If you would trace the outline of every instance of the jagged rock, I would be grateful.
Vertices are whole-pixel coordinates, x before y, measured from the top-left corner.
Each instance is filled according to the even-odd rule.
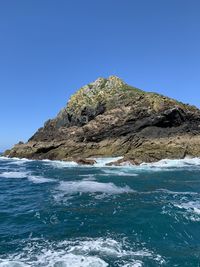
[[[139,165],[143,162],[140,160],[136,159],[122,158],[123,159],[119,159],[119,160],[107,163],[106,166],[128,166],[135,165]]]
[[[186,156],[200,156],[200,110],[195,107],[155,93],[149,93],[128,85],[117,77],[112,76],[107,79],[100,78],[78,90],[70,99],[66,107],[60,111],[56,118],[49,120],[25,144],[20,143],[4,153],[10,157],[24,157],[38,159],[54,159],[65,160],[69,158],[85,158],[97,156],[123,156],[131,162],[135,163],[143,161],[149,162],[156,161],[163,158],[182,158]]]
[[[93,165],[97,162],[93,159],[88,159],[78,158],[80,159],[75,159],[74,161],[79,164],[82,165]]]

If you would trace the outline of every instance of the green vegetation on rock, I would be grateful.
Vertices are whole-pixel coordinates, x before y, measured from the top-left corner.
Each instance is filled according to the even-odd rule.
[[[55,119],[48,120],[29,140],[26,144],[19,143],[13,148],[4,153],[11,157],[23,157],[41,159],[46,158],[64,160],[83,157],[102,156],[124,156],[124,158],[136,163],[144,161],[150,162],[165,158],[183,158],[186,156],[200,156],[200,110],[193,106],[188,105],[156,93],[146,92],[134,87],[128,85],[119,78],[111,75],[108,79],[100,78],[78,90],[70,99],[66,107],[59,112]]]

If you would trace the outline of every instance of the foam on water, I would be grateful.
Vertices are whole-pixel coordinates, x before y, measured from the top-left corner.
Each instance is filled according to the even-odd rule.
[[[0,267],[27,267],[31,265],[28,264],[24,264],[23,262],[8,260],[1,260],[0,258]]]
[[[124,157],[104,157],[100,158],[91,158],[93,159],[97,162],[93,165],[96,167],[102,167],[106,166],[106,164],[113,162],[114,162],[123,158]]]
[[[178,208],[185,218],[190,220],[193,221],[200,221],[200,201],[198,200],[196,201],[187,201],[189,202],[184,201],[179,203],[173,203],[173,206]]]
[[[200,197],[199,193],[195,192],[186,191],[184,192],[179,191],[179,192],[175,191],[171,191],[166,189],[159,189],[153,192],[161,194],[160,199],[164,205],[163,206],[162,210],[162,214],[167,214],[172,217],[176,219],[177,221],[181,221],[184,219],[191,221],[194,221],[199,222],[200,220]]]
[[[143,265],[144,264],[140,261],[135,261],[135,263],[128,263],[122,266],[125,267],[142,267]]]
[[[110,167],[118,169],[127,170],[135,169],[136,170],[148,170],[155,171],[172,170],[177,168],[194,167],[200,167],[200,158],[185,158],[183,159],[164,159],[157,162],[151,163],[145,163],[145,162],[137,166],[128,164],[129,165],[119,166],[110,166]],[[105,167],[109,168],[106,164],[117,161],[118,160],[124,158],[122,157],[106,157],[102,158],[94,158],[92,159],[96,160],[96,164],[92,165],[78,165],[76,162],[72,161],[67,161],[51,160],[45,159],[47,160],[41,160],[43,163],[51,166],[55,168],[59,168],[80,167]],[[10,164],[14,164],[21,165],[25,163],[32,162],[37,161],[24,158],[21,159],[17,158],[9,158],[2,156],[1,155],[0,160]],[[122,170],[121,175],[121,176],[125,175]]]
[[[178,207],[178,208],[187,210],[189,212],[196,213],[194,214],[200,215],[200,204],[199,202],[189,201],[190,202],[185,202],[178,204],[174,204],[174,206]]]
[[[3,161],[7,163],[17,165],[21,165],[25,163],[34,161],[34,160],[23,158],[19,159],[21,158],[15,158],[17,157],[10,158],[2,156],[0,157],[0,161]]]
[[[185,191],[186,192],[178,191],[173,191],[166,189],[161,189],[163,188],[159,189],[158,189],[154,191],[149,192],[152,193],[162,193],[176,196],[179,195],[198,195],[198,194],[197,192]]]
[[[49,165],[55,168],[65,168],[72,167],[76,167],[79,165],[76,162],[72,161],[63,161],[55,160],[51,160],[45,159],[47,160],[42,160],[42,161],[44,164]]]
[[[159,168],[177,168],[193,166],[200,166],[200,158],[186,158],[182,159],[164,159],[157,162],[151,163],[143,163],[139,166],[142,167]]]
[[[54,252],[56,253],[52,253],[51,251],[42,251],[47,254],[45,259],[43,259],[42,255],[38,256],[38,259],[36,263],[32,262],[32,261],[29,263],[25,263],[17,261],[3,260],[5,261],[0,262],[0,267],[24,267],[33,266],[58,267],[107,267],[108,265],[106,262],[94,256],[81,256],[72,254],[62,255],[58,255],[61,253]]]
[[[131,189],[131,188],[127,186],[123,187],[119,187],[115,185],[112,183],[103,183],[94,181],[86,180],[82,180],[78,181],[62,181],[58,187],[58,190],[62,191],[66,194],[68,194],[72,195],[78,193],[99,193],[114,194],[131,193],[135,191]]]
[[[106,175],[111,176],[109,175],[120,176],[129,176],[131,177],[138,176],[138,174],[132,172],[133,170],[129,168],[127,169],[123,168],[125,169],[114,168],[116,169],[105,168],[104,170],[103,168],[103,171]]]
[[[46,178],[41,176],[29,175],[28,178],[28,180],[34,183],[38,184],[43,183],[56,182],[56,180],[51,178]]]
[[[146,259],[150,259],[152,263],[161,265],[166,261],[161,256],[145,248],[140,250],[134,249],[126,242],[123,240],[120,242],[110,238],[98,238],[94,239],[64,241],[52,244],[48,242],[42,243],[38,243],[36,240],[26,245],[20,253],[11,255],[6,259],[0,259],[0,267],[24,267],[28,266],[61,267],[105,267],[109,266],[109,261],[110,261],[119,267],[138,267],[143,266],[143,262]]]
[[[81,267],[115,267],[174,266],[198,266],[199,225],[200,217],[199,166],[198,160],[190,159],[179,161],[164,160],[154,164],[143,164],[139,166],[122,166],[117,167],[97,166],[78,166],[73,163],[45,161],[26,161],[7,158],[0,160],[0,174],[1,222],[0,233],[5,236],[0,243],[0,267]],[[34,184],[46,183],[44,186]],[[158,170],[162,171],[158,174],[154,173]],[[133,177],[139,173],[138,179]],[[15,165],[18,161],[23,163]],[[173,172],[163,173],[168,170]]]
[[[97,162],[93,165],[80,165],[77,163],[73,161],[65,161],[51,160],[45,159],[47,160],[42,160],[43,163],[53,166],[55,168],[59,168],[76,167],[89,167],[87,166],[94,167],[105,167],[106,165],[106,164],[117,161],[118,160],[124,158],[122,157],[106,157],[102,158],[90,158],[93,159]]]
[[[79,177],[83,178],[81,177],[86,177],[82,179],[85,181],[95,181],[96,180],[95,175],[79,175]]]
[[[30,182],[35,183],[43,183],[54,182],[57,180],[50,178],[46,178],[41,176],[33,175],[29,172],[22,171],[18,170],[20,171],[12,171],[4,172],[0,173],[0,178],[17,179],[28,179]]]
[[[4,172],[0,173],[0,177],[3,178],[26,178],[28,176],[28,172],[20,171],[10,171],[8,172]]]

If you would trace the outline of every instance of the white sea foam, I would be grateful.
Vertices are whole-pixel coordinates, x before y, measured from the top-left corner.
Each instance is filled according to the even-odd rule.
[[[114,162],[118,160],[124,158],[122,157],[110,157],[108,158],[93,158],[97,162],[93,165],[79,165],[75,162],[71,161],[72,162],[56,161],[44,160],[44,162],[56,168],[80,167],[82,168],[87,167],[93,168],[94,167],[100,167],[107,171],[106,172],[111,174],[112,172],[119,175],[120,176],[136,176],[139,174],[135,173],[130,173],[133,171],[166,171],[183,168],[189,168],[191,167],[200,168],[200,158],[189,158],[173,160],[174,159],[164,159],[157,162],[151,163],[145,163],[145,162],[139,165],[129,165],[131,164],[120,166],[107,166],[108,163]]]
[[[108,265],[106,262],[97,257],[93,256],[86,256],[76,255],[68,253],[67,255],[61,255],[63,254],[55,251],[54,252],[46,250],[43,249],[43,253],[47,254],[45,255],[37,255],[37,262],[29,261],[31,262],[25,263],[19,261],[15,261],[5,260],[4,262],[0,262],[0,267],[22,267],[35,266],[56,267],[107,267]]]
[[[0,178],[17,179],[23,179],[25,178],[29,180],[30,182],[35,183],[41,183],[54,182],[57,180],[50,178],[46,178],[42,176],[32,175],[31,172],[19,171],[8,171],[0,173]]]
[[[198,200],[196,201],[192,201],[176,203],[173,203],[174,206],[180,209],[183,213],[184,217],[192,221],[200,221],[200,201]]]
[[[87,166],[94,167],[105,167],[106,165],[106,164],[117,161],[118,160],[124,158],[122,157],[104,157],[100,158],[90,158],[93,159],[97,162],[93,165],[80,165],[77,163],[73,161],[66,161],[50,160],[46,159],[41,161],[44,162],[46,164],[50,165],[56,168],[60,168],[75,167],[77,166],[82,167],[89,167]]]
[[[158,189],[154,191],[151,191],[151,193],[162,193],[172,195],[176,195],[174,196],[179,195],[198,195],[198,193],[196,192],[186,191],[182,192],[184,191],[173,191],[166,189],[161,189],[163,188],[159,189]]]
[[[138,176],[138,174],[131,172],[134,171],[129,168],[127,169],[118,169],[120,168],[114,169],[106,168],[104,169],[103,170],[103,171],[105,174],[117,176],[129,176],[131,177]]]
[[[0,156],[0,160],[4,161],[2,160],[8,160],[9,158],[4,156]]]
[[[17,157],[10,158],[2,156],[1,158],[0,156],[0,161],[3,161],[10,164],[21,165],[25,163],[34,161],[34,160],[23,158],[19,159],[21,158],[15,158]]]
[[[123,267],[142,267],[143,266],[143,262],[138,260],[134,261],[136,262],[128,263],[122,266]]]
[[[4,172],[0,173],[0,177],[3,178],[26,178],[28,176],[28,172],[20,171],[10,171],[8,172]]]
[[[0,267],[26,267],[30,266],[29,264],[25,264],[22,262],[18,261],[6,260],[1,260],[0,258]]]
[[[161,256],[145,248],[139,250],[135,249],[122,239],[120,242],[110,238],[103,238],[89,239],[90,238],[84,240],[64,241],[51,244],[47,242],[41,243],[37,243],[37,240],[30,243],[18,254],[10,255],[7,260],[0,260],[0,267],[20,267],[33,266],[56,267],[108,267],[110,261],[119,267],[139,267],[143,266],[143,261],[145,258],[149,259],[152,263],[162,265],[165,261]]]
[[[200,166],[200,158],[187,158],[183,159],[164,159],[157,162],[151,163],[143,163],[139,166],[141,167],[158,168],[177,168],[193,166]]]
[[[75,167],[79,165],[76,162],[72,161],[66,161],[50,160],[46,159],[41,161],[43,162],[43,163],[47,165],[49,165],[55,168],[60,168]]]
[[[37,184],[41,183],[45,183],[54,182],[57,180],[51,178],[47,178],[40,176],[33,175],[29,175],[28,178],[28,180],[32,182]]]
[[[151,163],[145,163],[145,162],[137,166],[133,165],[116,166],[112,166],[110,167],[118,169],[116,168],[131,170],[131,169],[142,170],[149,170],[153,171],[168,170],[176,168],[195,167],[200,167],[200,158],[186,158],[182,159],[163,159],[157,162]],[[49,165],[54,167],[55,168],[59,168],[78,167],[76,166],[83,167],[88,167],[88,165],[78,165],[76,162],[72,161],[68,161],[48,160],[46,160],[48,159],[40,161],[42,162]],[[114,162],[118,160],[124,158],[122,157],[104,157],[100,158],[93,158],[97,163],[89,167],[104,167],[109,163]],[[15,164],[19,165],[23,164],[27,162],[36,161],[24,158],[21,159],[17,158],[9,158],[2,156],[1,155],[0,160],[1,161],[5,161],[9,163],[10,164]]]
[[[94,181],[88,181],[83,180],[79,181],[67,181],[69,182],[64,181],[60,182],[60,184],[58,187],[58,189],[64,192],[66,193],[64,194],[69,194],[71,195],[77,193],[98,193],[115,194],[130,193],[135,191],[131,189],[131,188],[127,186],[123,187],[119,187],[115,185],[112,183],[102,183]]]
[[[173,192],[169,191],[168,194],[173,194],[173,198],[171,201],[167,201],[166,205],[163,206],[162,210],[162,214],[168,214],[168,215],[173,217],[178,221],[182,220],[183,218],[190,221],[194,221],[199,222],[200,220],[200,203],[199,194],[194,192]],[[193,200],[189,200],[191,199],[191,196]]]
[[[97,162],[93,165],[96,167],[102,167],[106,166],[106,164],[113,162],[114,162],[123,158],[124,157],[104,157],[100,158],[91,158],[93,159]]]
[[[79,177],[86,177],[82,179],[85,181],[95,181],[96,180],[95,175],[88,174],[90,175],[79,175]]]

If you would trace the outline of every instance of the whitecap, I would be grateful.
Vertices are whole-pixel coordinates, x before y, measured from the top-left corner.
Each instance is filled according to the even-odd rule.
[[[5,260],[1,260],[0,258],[0,267],[26,267],[31,265],[25,264],[23,262],[17,261]]]
[[[170,201],[167,205],[163,206],[162,213],[162,214],[166,214],[175,218],[180,221],[183,218],[187,220],[192,221],[199,222],[200,220],[200,200],[198,199],[197,199],[193,201],[189,201],[187,196],[185,196],[178,199],[173,200],[175,201]]]
[[[64,168],[75,167],[79,165],[76,162],[72,161],[66,161],[52,160],[44,159],[46,160],[42,160],[42,161],[44,164],[52,166],[54,168]]]
[[[197,215],[200,216],[200,201],[188,201],[190,202],[174,203],[173,205],[178,208],[181,209],[185,210],[189,213],[192,213]]]
[[[21,165],[25,163],[35,161],[30,159],[24,158],[15,158],[17,157],[10,158],[2,156],[1,158],[0,156],[0,162],[1,160],[9,164],[17,165]]]
[[[130,193],[135,191],[131,189],[131,188],[127,186],[123,187],[119,187],[112,183],[102,183],[94,181],[87,181],[84,180],[80,181],[67,181],[69,182],[64,181],[60,182],[60,184],[58,187],[58,189],[65,192],[65,194],[85,193],[98,193],[115,194]]]
[[[141,261],[136,260],[135,262],[129,263],[126,264],[121,267],[142,267],[143,266],[143,262]]]
[[[19,267],[36,266],[57,267],[107,267],[108,265],[105,261],[95,256],[74,255],[69,253],[65,255],[62,254],[62,252],[50,251],[43,249],[41,254],[40,254],[36,256],[37,260],[37,262],[33,262],[31,259],[28,264],[21,261],[13,261],[5,260],[4,262],[0,263],[0,267]]]
[[[0,160],[8,160],[9,158],[4,156],[0,156]]]
[[[173,191],[166,189],[161,189],[163,188],[159,189],[158,189],[154,191],[149,192],[152,193],[162,193],[172,195],[198,195],[198,193],[196,192],[186,191],[182,192],[184,191]]]
[[[0,178],[17,179],[23,179],[25,178],[29,180],[30,182],[35,183],[43,183],[54,182],[57,180],[50,178],[46,178],[42,176],[32,175],[31,172],[19,171],[8,171],[0,173]]]
[[[140,164],[140,167],[155,168],[162,168],[160,169],[167,168],[179,168],[193,166],[200,166],[200,158],[185,158],[183,159],[163,159],[159,161],[151,163],[144,163]]]
[[[28,172],[20,171],[11,171],[7,172],[8,171],[0,173],[0,177],[3,178],[26,178],[28,176]]]
[[[79,175],[79,177],[86,177],[82,179],[84,180],[82,181],[95,181],[96,180],[95,175],[91,175],[93,174],[89,175]]]
[[[143,266],[143,261],[145,258],[149,259],[152,263],[161,265],[166,262],[163,258],[152,251],[145,248],[138,250],[131,245],[123,239],[119,241],[109,238],[99,237],[101,238],[88,238],[62,241],[57,243],[52,243],[35,239],[29,241],[26,247],[24,247],[22,251],[13,255],[9,255],[7,260],[0,260],[0,267],[20,267],[33,266],[56,267],[105,267],[109,266],[109,261],[116,265],[114,266],[133,267],[138,267]],[[19,265],[12,265],[12,263],[16,263]],[[4,262],[8,265],[3,265]]]
[[[103,169],[103,171],[105,174],[119,176],[129,176],[131,177],[138,176],[138,174],[130,172],[132,171],[129,167],[128,170],[123,170],[123,172],[120,168],[120,171],[117,167],[117,169],[113,169],[107,168],[105,169]]]
[[[93,165],[96,167],[103,167],[110,163],[115,162],[123,158],[124,157],[103,157],[99,158],[90,158],[93,159],[97,162]]]
[[[33,183],[38,184],[43,183],[56,182],[56,180],[51,178],[46,178],[41,176],[29,175],[28,178],[28,180],[32,182]]]

